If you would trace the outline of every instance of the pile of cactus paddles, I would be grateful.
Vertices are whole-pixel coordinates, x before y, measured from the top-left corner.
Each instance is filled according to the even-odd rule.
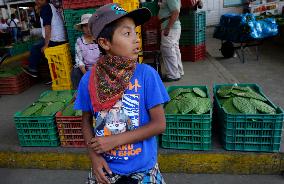
[[[201,89],[197,87],[193,87],[195,88],[180,88],[176,89],[169,93],[171,99],[170,102],[165,105],[165,113],[168,114],[183,114],[181,115],[190,114],[204,114],[209,112],[212,106],[211,103],[210,99],[207,95],[206,92]]]
[[[24,110],[21,114],[23,116],[48,116],[52,115],[61,110],[73,99],[73,92],[71,91],[51,91],[46,94],[42,96],[35,102],[30,106]]]
[[[221,105],[228,113],[235,114],[276,114],[276,109],[268,103],[268,101],[265,97],[258,93],[250,87],[248,86],[243,87],[235,85],[231,85],[233,86],[224,86],[218,89],[217,93],[218,99]]]
[[[23,72],[22,71],[22,70],[20,66],[3,66],[5,67],[1,67],[0,70],[0,78],[12,77],[17,75]]]
[[[62,116],[82,116],[82,111],[80,110],[74,110],[74,102],[70,103],[62,112]]]

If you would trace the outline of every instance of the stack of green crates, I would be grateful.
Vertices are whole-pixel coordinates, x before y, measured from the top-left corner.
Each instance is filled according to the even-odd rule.
[[[32,115],[28,116],[23,114],[24,110],[20,112],[16,112],[14,116],[14,120],[19,140],[20,145],[23,146],[27,146],[54,147],[59,146],[60,143],[56,124],[55,117],[56,111],[52,114],[43,116],[38,113],[37,112]],[[42,93],[40,97],[41,98],[47,95],[53,91],[47,91],[43,93]],[[71,95],[74,95],[74,91],[56,91],[59,93],[66,92],[70,92]],[[69,99],[64,102],[66,105],[70,103],[70,99]]]
[[[274,105],[263,93],[260,87],[256,84],[238,84],[238,86],[245,87],[249,87],[264,97],[268,100],[268,104],[276,109],[276,114],[259,114],[261,113],[253,114],[233,114],[228,112],[223,108],[221,106],[221,101],[218,99],[217,92],[221,87],[227,86],[231,86],[234,84],[224,84],[220,85],[214,85],[214,106],[216,113],[217,111],[218,122],[220,126],[222,137],[222,144],[226,150],[237,151],[244,151],[267,152],[279,152],[281,143],[282,124],[283,122],[284,113],[282,109]]]
[[[68,37],[70,46],[72,56],[74,57],[75,53],[75,44],[78,37],[82,35],[82,32],[78,31],[74,29],[74,25],[81,22],[81,16],[84,14],[91,14],[95,13],[96,10],[93,8],[89,8],[91,9],[75,9],[77,10],[69,9],[65,9],[64,12],[65,25],[67,30],[67,33]]]
[[[159,10],[158,0],[155,0],[151,2],[147,2],[141,3],[141,6],[144,7],[148,8],[151,12],[152,14],[152,16],[158,16]]]
[[[161,136],[161,147],[171,149],[175,149],[198,150],[210,150],[212,142],[212,135],[211,131],[212,127],[211,122],[212,124],[212,108],[207,114],[188,114],[184,115],[176,114],[166,114],[166,128],[165,132]],[[179,88],[192,89],[195,87],[197,87],[201,89],[207,93],[207,97],[209,98],[209,89],[205,86],[172,86],[167,88],[168,93],[169,93]]]
[[[179,20],[180,18],[182,29],[180,41],[180,45],[183,46],[192,46],[199,45],[205,43],[205,39],[206,33],[205,34],[206,22],[206,15],[205,11],[183,11],[180,15]]]

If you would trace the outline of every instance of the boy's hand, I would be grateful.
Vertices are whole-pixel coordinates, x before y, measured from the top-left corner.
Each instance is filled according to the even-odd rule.
[[[107,178],[105,173],[104,170],[108,173],[107,174],[112,175],[112,173],[107,163],[104,158],[100,155],[95,155],[97,156],[92,155],[92,162],[93,174],[95,175],[96,179],[99,184],[110,184],[110,182]]]
[[[116,147],[118,146],[117,141],[114,137],[115,136],[108,136],[104,137],[95,137],[91,139],[91,145],[89,147],[93,149],[97,154],[101,154],[111,150]]]

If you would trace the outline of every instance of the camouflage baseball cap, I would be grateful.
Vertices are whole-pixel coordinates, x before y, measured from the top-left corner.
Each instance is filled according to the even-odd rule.
[[[105,26],[121,18],[125,17],[129,17],[133,19],[136,25],[137,26],[141,25],[148,21],[151,17],[151,13],[149,9],[145,8],[139,8],[130,12],[125,11],[122,7],[115,3],[111,3],[103,6],[96,10],[96,11],[92,16],[89,21],[89,25],[91,33],[96,41],[98,36]]]

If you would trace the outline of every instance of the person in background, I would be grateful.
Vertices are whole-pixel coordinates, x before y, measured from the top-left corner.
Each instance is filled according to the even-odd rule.
[[[18,33],[20,25],[20,21],[16,18],[15,14],[12,14],[11,17],[7,22],[9,25],[12,35],[14,42],[17,42],[18,41],[18,37],[19,33]]]
[[[44,50],[49,47],[54,47],[66,43],[66,34],[64,26],[64,23],[61,15],[52,4],[49,3],[49,0],[36,0],[36,6],[38,7],[40,14],[40,19],[43,39],[32,47],[30,56],[28,60],[29,62],[29,66],[26,66],[22,68],[24,72],[28,74],[33,77],[38,77],[38,64],[39,64],[44,53]]]
[[[160,0],[160,4],[159,17],[161,24],[161,45],[160,47],[163,61],[165,62],[166,76],[162,78],[164,82],[171,82],[180,80],[184,74],[183,65],[181,59],[181,55],[179,47],[179,41],[181,33],[181,24],[179,20],[179,14],[181,6],[180,0]]]
[[[100,51],[98,45],[94,43],[93,38],[91,34],[88,26],[88,22],[92,14],[85,14],[81,16],[81,22],[75,25],[74,24],[74,29],[78,30],[83,32],[83,35],[77,39],[75,46],[76,54],[75,59],[76,63],[72,71],[71,77],[74,89],[78,89],[77,88],[81,79],[84,74],[92,68],[93,64],[95,64],[98,60],[100,56]]]
[[[0,30],[3,31],[7,32],[9,27],[6,22],[5,19],[1,18],[0,26]]]
[[[8,46],[9,34],[9,27],[6,23],[6,21],[2,18],[1,17],[0,28],[0,41],[1,41],[0,45],[6,46],[7,44]]]

